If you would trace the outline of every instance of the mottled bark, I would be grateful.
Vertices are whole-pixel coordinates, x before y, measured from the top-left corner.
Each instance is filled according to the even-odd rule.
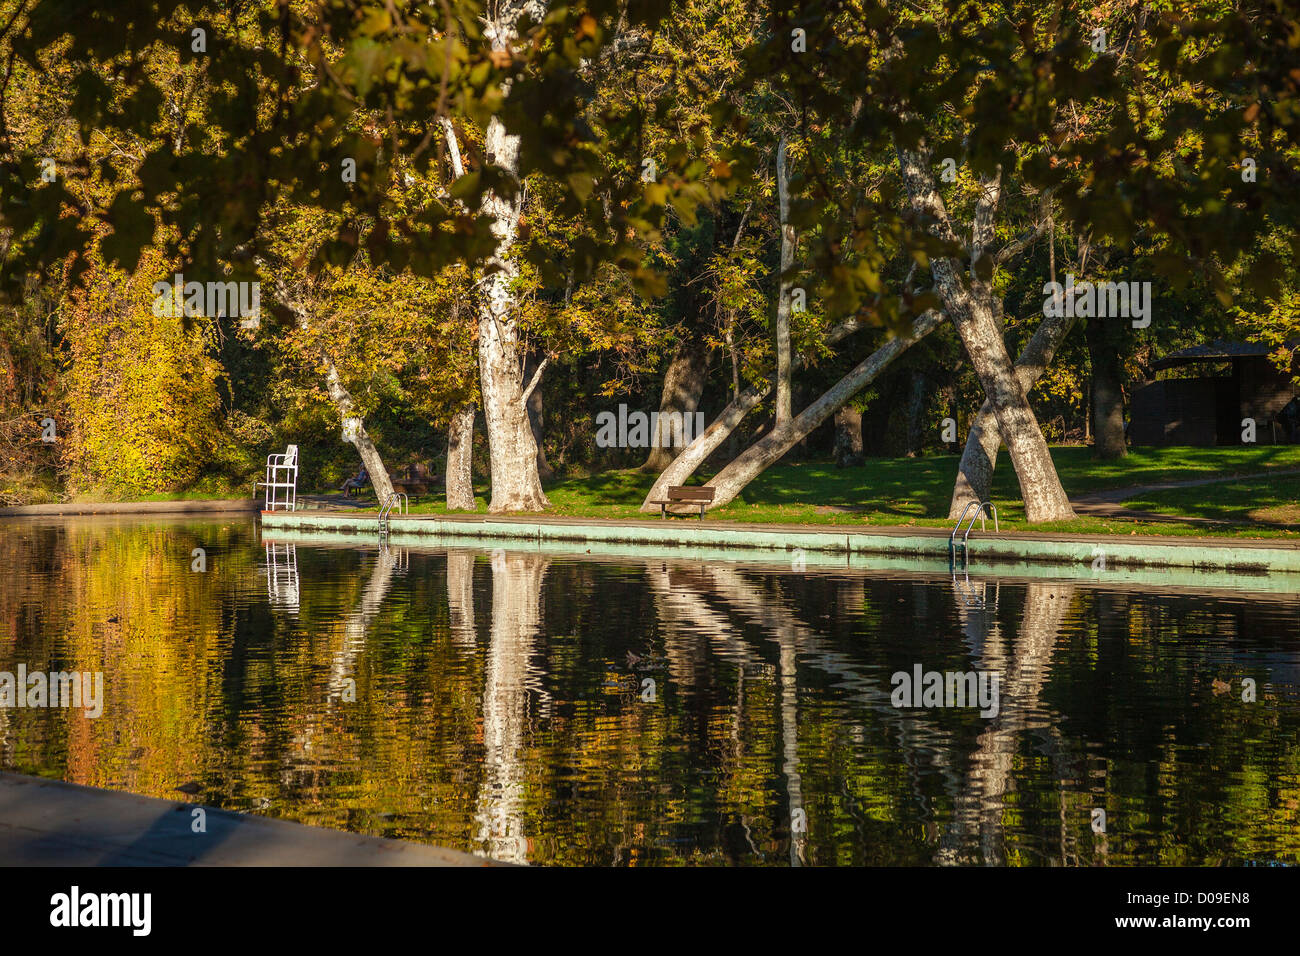
[[[476,510],[472,474],[472,452],[474,421],[476,405],[470,401],[453,415],[448,431],[448,443],[445,467],[445,485],[446,505],[449,510]]]
[[[999,449],[1002,442],[991,403],[986,399],[972,423],[962,456],[950,506],[950,518],[956,519],[972,500],[978,503],[992,498],[992,481]],[[1074,319],[1061,316],[1045,317],[1016,361],[1015,370],[1020,388],[1026,395],[1053,360],[1056,351],[1074,324]]]
[[[797,417],[782,425],[778,425],[729,464],[709,482],[716,491],[712,508],[721,507],[730,502],[751,481],[778,460],[874,379],[910,346],[939,326],[944,319],[943,313],[930,310],[916,319],[909,336],[893,338],[852,370],[816,401],[807,406]]]
[[[332,355],[323,345],[316,345],[315,356],[323,368],[326,391],[339,417],[343,438],[356,448],[365,466],[378,499],[382,504],[393,495],[392,483],[381,456],[365,428],[363,419],[350,392],[343,383]],[[276,284],[277,297],[293,315],[300,328],[310,335],[312,331],[311,311],[290,289],[287,283],[278,280]]]
[[[365,428],[363,418],[357,413],[352,396],[343,384],[336,368],[332,362],[327,360],[325,377],[327,392],[339,415],[343,438],[356,448],[365,466],[378,500],[382,503],[388,501],[394,493],[390,477],[377,449]]]
[[[936,288],[959,334],[989,401],[1018,476],[1027,519],[1032,523],[1072,519],[1074,515],[1058,477],[1045,438],[1020,387],[998,325],[991,287],[992,263],[988,248],[992,233],[992,219],[1000,193],[1000,175],[982,181],[973,230],[971,283],[965,283],[958,259],[934,256],[930,261]],[[958,241],[949,221],[946,208],[935,187],[928,154],[899,149],[900,165],[914,212],[928,220],[933,234],[951,244]]]
[[[772,390],[772,384],[749,386],[737,396],[701,434],[697,436],[661,474],[649,492],[640,510],[644,512],[659,512],[659,506],[648,503],[663,498],[670,486],[683,484],[694,472],[732,433],[740,423]],[[827,336],[827,344],[833,345],[865,327],[864,323],[852,319],[834,327]],[[803,363],[800,357],[796,362],[796,368]]]
[[[512,286],[520,271],[513,249],[522,210],[523,190],[510,200],[492,191],[485,194],[481,211],[492,219],[491,230],[497,245],[484,280],[478,305],[480,387],[489,446],[491,478],[490,513],[547,510],[550,504],[543,491],[537,467],[537,448],[523,398],[523,372],[517,326],[517,303]],[[534,21],[545,14],[547,4],[535,0],[507,2],[496,5],[484,31],[494,51],[508,52],[517,40],[518,21],[526,14]],[[496,115],[488,123],[484,145],[487,161],[513,176],[519,175],[519,136],[510,134]]]

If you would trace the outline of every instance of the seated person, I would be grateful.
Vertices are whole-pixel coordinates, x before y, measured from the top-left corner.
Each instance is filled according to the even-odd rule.
[[[342,489],[345,494],[350,495],[364,487],[369,482],[369,477],[366,468],[363,464],[358,474],[344,482]]]

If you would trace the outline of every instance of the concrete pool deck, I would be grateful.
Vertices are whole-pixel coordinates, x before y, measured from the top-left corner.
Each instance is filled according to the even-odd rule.
[[[489,866],[495,862],[454,850],[406,841],[366,836],[185,803],[0,771],[0,866]],[[195,809],[202,809],[206,832],[194,833]]]
[[[784,552],[787,559],[809,555],[873,556],[948,560],[950,529],[929,527],[778,525],[698,520],[486,517],[481,515],[393,515],[388,524],[390,535],[417,536],[453,542],[564,542],[575,544],[672,547],[747,552]],[[1108,568],[1181,568],[1251,574],[1300,573],[1300,541],[1202,537],[1090,535],[979,531],[970,535],[970,563],[1047,563],[1062,569],[1093,569],[1100,555]],[[378,536],[378,515],[328,511],[298,512],[261,512],[263,530],[277,536],[292,532]]]

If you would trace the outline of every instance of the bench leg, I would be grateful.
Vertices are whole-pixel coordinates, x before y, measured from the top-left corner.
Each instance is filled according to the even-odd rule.
[[[666,519],[666,505],[661,503],[661,519]]]

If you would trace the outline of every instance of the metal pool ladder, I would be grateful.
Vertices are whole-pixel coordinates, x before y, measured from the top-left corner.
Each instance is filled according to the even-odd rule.
[[[975,519],[979,517],[982,532],[986,530],[985,515],[990,513],[995,522],[995,533],[999,531],[997,512],[991,501],[979,502],[972,501],[967,504],[952,531],[950,538],[950,567],[954,566],[957,547],[955,539],[968,513],[975,509],[965,530],[961,546],[963,566],[967,565],[969,554],[968,539],[973,527]]]
[[[389,520],[391,515],[395,510],[400,514],[405,514],[409,512],[409,497],[404,493],[394,492],[382,506],[378,518],[378,531],[381,539],[387,536],[389,532]]]

